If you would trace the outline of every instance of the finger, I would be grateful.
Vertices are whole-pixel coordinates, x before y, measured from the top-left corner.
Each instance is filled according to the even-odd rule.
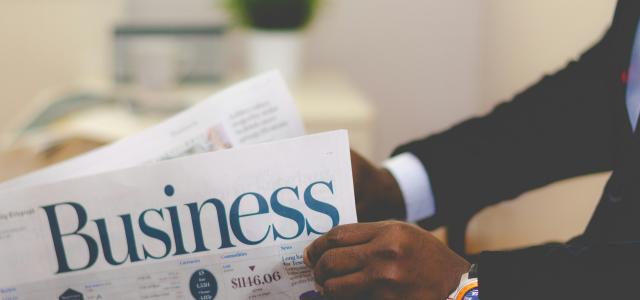
[[[315,281],[321,285],[328,279],[341,276],[362,270],[366,265],[368,254],[369,253],[367,244],[330,249],[324,253],[315,265],[314,272]]]
[[[371,282],[368,277],[364,272],[357,272],[339,277],[329,279],[322,286],[323,295],[327,298],[332,300],[353,299],[370,299],[370,295],[369,291],[372,290],[370,286]]]
[[[330,249],[361,244],[368,242],[374,237],[380,225],[376,223],[360,223],[354,224],[344,225],[336,227],[324,235],[318,238],[305,249],[305,262],[309,267],[313,268],[323,253]]]

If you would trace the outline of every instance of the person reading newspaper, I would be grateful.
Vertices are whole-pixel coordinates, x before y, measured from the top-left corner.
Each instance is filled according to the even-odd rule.
[[[424,220],[429,228],[452,225],[462,222],[482,209],[530,190],[564,179],[606,171],[613,171],[599,203],[584,233],[566,243],[542,245],[519,250],[482,253],[474,258],[475,267],[445,247],[428,232],[405,223],[388,222],[352,225],[337,228],[315,242],[307,249],[307,262],[314,270],[318,283],[330,299],[409,299],[442,300],[466,283],[477,284],[466,293],[456,293],[456,299],[510,300],[611,299],[638,299],[637,283],[640,263],[640,132],[637,128],[640,110],[640,1],[620,0],[611,26],[601,41],[574,62],[555,74],[545,78],[485,116],[466,121],[442,133],[400,147],[382,170],[355,156],[353,164],[360,221],[377,221],[391,218],[410,221]]]

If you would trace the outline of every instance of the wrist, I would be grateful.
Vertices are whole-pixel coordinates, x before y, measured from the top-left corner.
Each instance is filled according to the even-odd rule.
[[[399,185],[396,179],[389,170],[382,168],[378,173],[378,180],[375,181],[379,183],[380,192],[378,194],[381,198],[381,202],[388,204],[385,209],[388,209],[390,218],[401,220],[405,220],[407,215],[406,210],[406,204]]]
[[[399,194],[398,198],[403,199],[401,204],[405,207],[403,220],[410,222],[415,222],[432,217],[436,214],[435,199],[431,186],[429,175],[422,161],[412,153],[403,153],[393,157],[383,163],[385,169],[389,171],[398,187]]]

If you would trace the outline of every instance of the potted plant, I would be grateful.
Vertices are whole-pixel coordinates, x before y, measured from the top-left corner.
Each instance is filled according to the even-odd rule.
[[[317,9],[319,0],[226,0],[227,6],[237,23],[249,29],[247,49],[249,71],[253,74],[272,69],[279,69],[288,81],[293,81],[298,77],[302,55],[302,32],[311,21]]]

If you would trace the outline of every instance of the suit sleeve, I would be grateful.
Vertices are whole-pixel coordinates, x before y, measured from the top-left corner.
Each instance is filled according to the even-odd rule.
[[[508,252],[488,252],[481,254],[478,258],[479,281],[480,295],[482,299],[501,300],[517,299],[521,300],[558,299],[637,299],[639,294],[637,288],[638,270],[640,270],[640,242],[619,243],[588,246],[549,245]]]
[[[426,221],[427,227],[433,228],[455,222],[461,218],[467,219],[481,209],[497,202],[514,198],[524,192],[563,179],[612,169],[613,109],[611,72],[607,72],[608,43],[606,36],[601,42],[557,73],[546,77],[511,100],[498,106],[488,115],[466,121],[442,133],[399,147],[393,154],[409,152],[417,156],[428,171],[436,203],[436,214]],[[615,82],[620,85],[618,76]]]

